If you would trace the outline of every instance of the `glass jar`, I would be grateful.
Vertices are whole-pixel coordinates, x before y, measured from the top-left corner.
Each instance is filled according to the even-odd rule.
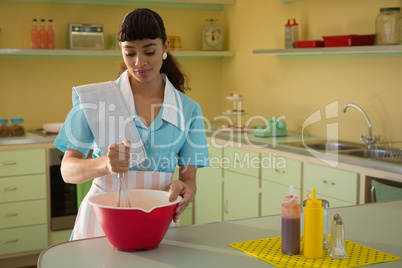
[[[402,39],[402,14],[399,7],[392,7],[390,8],[381,8],[379,14],[376,19],[376,45],[397,45],[401,43]]]
[[[0,119],[0,137],[6,137],[10,136],[10,128],[8,124],[8,119]]]
[[[21,136],[25,135],[25,129],[23,123],[23,118],[12,118],[11,121],[11,135],[14,136]]]

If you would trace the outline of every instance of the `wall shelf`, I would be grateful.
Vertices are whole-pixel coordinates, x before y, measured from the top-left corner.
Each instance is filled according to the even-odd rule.
[[[82,50],[60,49],[23,49],[5,48],[0,50],[0,58],[92,58],[117,59],[122,58],[121,51],[119,50]],[[235,52],[229,51],[171,51],[172,55],[178,58],[215,58],[230,57],[235,56]]]
[[[278,58],[329,58],[352,57],[402,57],[402,45],[391,45],[389,46],[361,46],[339,47],[306,48],[284,49],[275,49],[253,50],[253,54],[258,55],[274,55]]]
[[[224,5],[234,5],[237,0],[9,0],[7,1],[30,2],[55,3],[72,4],[86,4],[103,5],[126,6],[151,7],[181,8],[203,9],[222,10]]]

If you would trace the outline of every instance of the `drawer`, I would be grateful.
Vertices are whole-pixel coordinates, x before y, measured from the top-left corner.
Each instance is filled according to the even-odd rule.
[[[39,149],[35,150],[11,151],[0,151],[0,177],[20,175],[34,174],[45,173],[46,169],[45,150],[43,149]]]
[[[316,188],[318,194],[323,195],[350,202],[356,205],[358,198],[358,194],[359,174],[351,172],[317,165],[309,164],[305,164],[305,189],[306,194],[314,188]]]
[[[47,224],[41,224],[43,225],[38,225],[20,228],[12,228],[8,229],[0,230],[0,255],[22,252],[37,250],[41,250],[47,248],[48,244],[48,229]]]
[[[39,174],[37,175],[30,175],[24,176],[10,177],[0,178],[0,203],[20,201],[39,199],[46,199],[46,174]]]
[[[288,186],[292,185],[296,188],[301,188],[302,168],[302,162],[277,156],[273,156],[270,154],[262,154],[261,159],[261,178],[264,180],[269,181]]]
[[[245,150],[236,148],[226,147],[224,150],[224,159],[223,161],[225,170],[228,170],[247,175],[255,177],[259,177],[260,165],[260,153]]]
[[[0,229],[15,227],[25,226],[37,224],[43,224],[47,222],[47,208],[46,199],[41,200],[37,200],[21,202],[8,203],[0,204]]]

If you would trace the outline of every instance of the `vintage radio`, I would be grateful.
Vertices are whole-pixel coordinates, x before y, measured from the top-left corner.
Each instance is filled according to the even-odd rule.
[[[103,25],[99,24],[68,24],[69,42],[69,49],[104,49],[104,38]]]

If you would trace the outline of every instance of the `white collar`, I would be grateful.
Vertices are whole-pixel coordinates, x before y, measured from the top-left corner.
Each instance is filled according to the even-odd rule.
[[[162,115],[162,119],[174,125],[184,131],[184,122],[183,109],[181,100],[180,96],[165,74],[161,74],[161,77],[165,83],[164,93],[164,97]],[[127,69],[120,77],[116,82],[119,86],[121,93],[128,108],[130,115],[135,119],[135,104],[129,80],[128,75]],[[180,121],[180,128],[179,125],[179,119]]]

